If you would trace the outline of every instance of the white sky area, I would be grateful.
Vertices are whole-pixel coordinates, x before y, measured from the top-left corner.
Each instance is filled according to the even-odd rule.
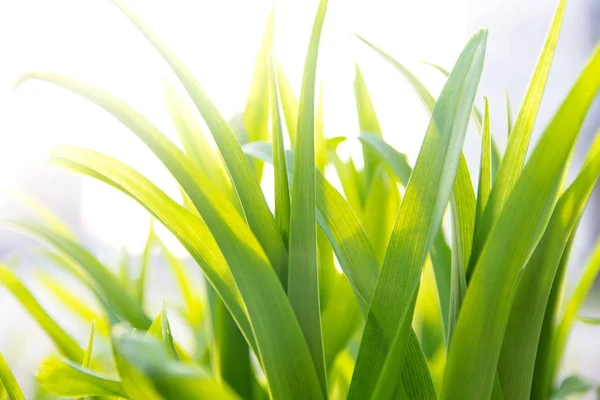
[[[170,176],[143,145],[118,122],[99,108],[68,92],[44,83],[30,82],[13,93],[12,84],[20,74],[29,71],[50,71],[78,78],[108,90],[127,101],[170,135],[176,137],[162,98],[163,80],[175,78],[155,51],[108,0],[4,0],[0,5],[0,189],[16,188],[33,168],[46,162],[49,148],[58,144],[80,145],[110,154],[138,168],[175,197],[178,193]],[[450,68],[470,35],[466,28],[466,0],[442,1],[330,0],[324,29],[319,62],[319,76],[324,86],[325,136],[358,135],[353,91],[354,65],[357,61],[364,73],[387,140],[399,150],[415,158],[428,122],[427,116],[417,97],[397,73],[350,33],[359,33],[411,67],[437,95],[444,81],[438,73],[420,64],[420,60],[432,61]],[[297,1],[285,0],[140,1],[127,2],[178,54],[190,67],[222,113],[228,118],[244,108],[255,57],[269,11],[275,5],[275,54],[298,94],[311,25],[318,2],[314,0]],[[84,228],[107,245],[139,250],[144,239],[149,217],[142,208],[111,188],[90,179],[85,179],[82,203]]]

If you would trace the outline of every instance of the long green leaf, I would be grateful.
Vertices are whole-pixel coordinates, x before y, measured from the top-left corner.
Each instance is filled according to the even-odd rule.
[[[287,252],[274,218],[269,209],[261,189],[255,172],[244,155],[236,138],[226,120],[222,117],[188,67],[183,64],[172,50],[164,43],[130,10],[118,0],[113,1],[123,13],[148,40],[172,69],[185,88],[204,119],[220,151],[238,195],[248,224],[266,253],[271,264],[282,281],[287,272]],[[182,185],[191,197],[193,197],[186,186]]]
[[[443,399],[486,397],[491,393],[506,326],[508,322],[513,297],[517,286],[519,274],[540,238],[540,231],[547,223],[556,201],[557,193],[586,113],[600,85],[600,46],[544,132],[491,232],[478,262],[466,295],[450,348],[444,384]]]
[[[294,163],[294,173],[292,177],[290,219],[289,252],[288,296],[308,345],[323,393],[327,394],[327,386],[321,325],[317,255],[317,234],[315,205],[316,201],[315,148],[315,115],[314,106],[316,73],[319,43],[327,6],[327,0],[321,0],[314,23],[305,64],[300,101]]]
[[[352,400],[371,396],[377,387],[388,385],[395,386],[393,378],[402,368],[413,310],[411,306],[415,300],[421,270],[439,227],[453,188],[469,117],[482,70],[487,36],[487,32],[481,31],[470,40],[463,51],[435,106],[427,133],[400,207],[391,239],[372,300],[349,394]],[[397,355],[393,359],[387,355]]]
[[[600,174],[600,135],[590,150],[586,163],[575,180],[559,199],[545,233],[521,275],[507,327],[498,368],[504,393],[511,399],[527,399],[530,395],[538,344],[550,291],[563,253],[578,224]],[[574,307],[575,314],[579,307]]]
[[[84,352],[80,345],[64,330],[55,321],[44,309],[16,275],[7,267],[0,265],[0,282],[19,302],[36,321],[51,339],[64,356],[76,362],[81,363],[83,359]]]
[[[541,54],[519,112],[502,161],[500,165],[484,216],[475,237],[473,245],[473,253],[469,263],[468,280],[471,277],[479,256],[491,231],[515,185],[522,172],[539,107],[549,74],[552,61],[558,40],[567,0],[559,0],[557,8]]]
[[[0,353],[0,382],[6,391],[7,395],[10,400],[26,400],[20,388],[9,367],[2,353]]]

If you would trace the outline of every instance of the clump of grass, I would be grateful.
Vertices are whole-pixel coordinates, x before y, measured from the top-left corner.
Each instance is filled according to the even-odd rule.
[[[210,145],[187,102],[175,88],[167,90],[167,105],[180,135],[182,148],[170,140],[142,114],[106,91],[64,76],[38,72],[25,74],[19,82],[34,79],[54,83],[91,101],[125,124],[163,163],[181,188],[183,203],[176,202],[140,173],[123,162],[92,150],[66,146],[52,150],[53,164],[101,180],[134,199],[179,240],[203,272],[205,286],[192,282],[184,265],[150,232],[137,279],[120,276],[101,262],[60,222],[41,212],[45,223],[15,222],[11,223],[54,248],[51,257],[92,292],[102,312],[97,312],[80,303],[67,287],[47,278],[44,283],[68,307],[91,325],[91,336],[84,347],[51,318],[10,268],[0,268],[0,280],[49,334],[60,354],[41,363],[37,382],[49,393],[63,397],[99,396],[138,399],[250,399],[389,398],[432,399],[533,399],[559,398],[592,389],[595,384],[575,376],[557,385],[558,369],[571,326],[600,266],[596,249],[576,290],[562,307],[561,299],[570,249],[579,221],[600,173],[600,140],[595,139],[576,178],[566,187],[565,179],[582,123],[600,85],[600,51],[598,47],[527,158],[531,135],[559,36],[566,1],[560,0],[547,39],[514,123],[509,115],[509,141],[503,153],[496,145],[490,127],[490,106],[486,100],[483,114],[474,105],[485,57],[487,32],[482,29],[469,40],[451,71],[435,66],[448,78],[437,100],[407,68],[377,46],[359,37],[410,83],[432,117],[416,162],[412,167],[405,156],[385,142],[365,81],[357,66],[355,88],[364,169],[337,157],[336,148],[345,138],[325,139],[321,109],[314,110],[318,47],[328,1],[322,0],[316,14],[305,64],[301,93],[298,100],[272,55],[273,17],[269,18],[242,122],[232,126],[223,118],[185,64],[127,7],[114,1],[172,69],[204,121],[217,148]],[[177,311],[196,338],[193,350],[179,344],[172,334],[166,307],[152,320],[145,306],[145,280],[151,249],[159,247],[165,255],[184,301]],[[474,120],[482,135],[477,192],[461,149],[470,118]],[[260,186],[264,162],[273,163],[275,207],[270,211]],[[11,399],[23,398],[2,359],[2,380]],[[329,162],[335,167],[342,190],[330,184],[323,171]],[[448,241],[441,223],[446,212],[452,214]],[[93,349],[97,340],[110,345],[103,352]],[[292,148],[286,150],[286,133]]]

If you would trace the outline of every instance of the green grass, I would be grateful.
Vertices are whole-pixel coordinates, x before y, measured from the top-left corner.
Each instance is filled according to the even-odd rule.
[[[53,341],[57,352],[42,362],[37,372],[38,398],[243,399],[559,399],[597,389],[598,383],[574,375],[559,383],[559,368],[574,321],[598,324],[578,312],[600,268],[600,250],[595,249],[573,294],[563,295],[570,250],[583,213],[600,174],[600,138],[593,141],[583,165],[568,186],[566,179],[582,124],[600,86],[600,46],[596,49],[535,145],[530,141],[560,32],[566,1],[560,0],[542,52],[514,123],[510,103],[490,104],[486,98],[483,113],[475,105],[486,55],[487,31],[479,31],[468,41],[451,70],[431,64],[448,78],[437,100],[412,71],[367,39],[356,36],[410,83],[431,117],[416,163],[411,166],[402,152],[386,143],[365,77],[356,65],[355,96],[363,169],[337,156],[337,148],[347,137],[328,138],[323,128],[322,90],[318,96],[317,76],[320,35],[326,19],[327,0],[320,1],[310,39],[299,98],[272,53],[275,15],[271,13],[257,57],[247,104],[235,127],[220,114],[190,70],[131,10],[116,0],[115,11],[121,11],[173,71],[186,93],[173,86],[165,87],[165,104],[179,133],[179,144],[172,141],[143,115],[112,94],[72,78],[44,72],[26,73],[15,85],[34,80],[48,82],[83,97],[119,120],[163,163],[181,189],[183,201],[178,203],[135,169],[95,150],[62,145],[52,150],[52,164],[101,181],[132,198],[180,241],[202,273],[200,280],[166,246],[151,228],[139,265],[132,265],[127,254],[118,269],[103,263],[50,211],[28,199],[22,202],[36,214],[36,221],[6,221],[6,225],[37,239],[51,249],[39,252],[92,295],[92,302],[83,302],[72,288],[48,273],[38,274],[40,284],[90,333],[81,338],[64,329],[65,322],[49,313],[12,263],[0,266],[0,281]],[[180,299],[164,304],[158,315],[148,315],[148,302],[162,295],[148,289],[147,274],[159,266],[170,271]],[[472,177],[462,150],[470,119],[481,133],[481,154]],[[496,145],[490,122],[490,108],[499,107],[507,114],[508,142],[504,152]],[[0,357],[1,398],[24,398],[4,359]],[[274,165],[274,209],[270,209],[261,186],[265,162]],[[171,328],[173,317],[183,322],[192,340],[182,340]],[[196,108],[209,130],[204,133],[192,107]],[[331,171],[339,180],[339,189],[329,181]],[[163,258],[157,266],[155,253]]]

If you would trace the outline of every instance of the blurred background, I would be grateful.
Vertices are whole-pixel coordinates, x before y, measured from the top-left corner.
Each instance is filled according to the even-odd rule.
[[[179,194],[168,173],[139,141],[108,114],[76,96],[46,84],[28,83],[13,93],[12,86],[20,74],[29,71],[51,71],[78,78],[113,92],[146,115],[162,130],[176,136],[163,99],[164,82],[174,79],[160,58],[108,0],[4,0],[0,2],[0,156],[0,193],[26,192],[53,208],[105,261],[115,261],[124,248],[135,257],[141,253],[151,219],[143,209],[123,195],[93,180],[65,173],[46,164],[50,147],[59,144],[80,145],[110,154],[139,169],[175,198]],[[429,119],[419,100],[399,75],[350,33],[359,33],[410,67],[437,94],[445,81],[440,73],[420,61],[429,61],[450,69],[470,35],[483,27],[490,29],[485,68],[478,96],[479,105],[485,95],[490,99],[493,134],[502,148],[506,142],[505,90],[516,113],[539,54],[556,5],[556,0],[330,0],[319,59],[319,73],[324,89],[325,136],[358,135],[353,89],[355,62],[361,67],[372,96],[386,140],[414,161]],[[228,0],[134,0],[128,2],[189,65],[226,118],[244,108],[255,57],[270,9],[275,2],[275,54],[298,94],[310,27],[318,1]],[[600,37],[600,0],[576,0],[568,4],[561,37],[535,130],[534,140],[556,110]],[[0,288],[0,348],[15,365],[17,379],[27,380],[42,355],[37,349],[51,349],[50,343],[10,295]],[[591,377],[600,377],[600,329],[577,325],[572,337],[564,373],[575,371]],[[577,274],[598,236],[600,197],[594,196],[577,234],[570,273]],[[2,230],[0,234],[0,258],[15,256],[26,258],[32,243],[21,235]],[[600,102],[595,101],[578,145],[572,171],[576,171],[600,122]],[[473,126],[464,147],[473,175],[477,174],[480,142]],[[27,218],[25,210],[7,196],[0,196],[0,218]],[[25,357],[11,358],[11,345],[17,339],[32,346]],[[360,147],[351,143],[341,150],[349,156]],[[163,280],[156,268],[152,280],[158,287]],[[174,243],[172,248],[185,258],[185,254]],[[271,177],[265,173],[266,186]]]

